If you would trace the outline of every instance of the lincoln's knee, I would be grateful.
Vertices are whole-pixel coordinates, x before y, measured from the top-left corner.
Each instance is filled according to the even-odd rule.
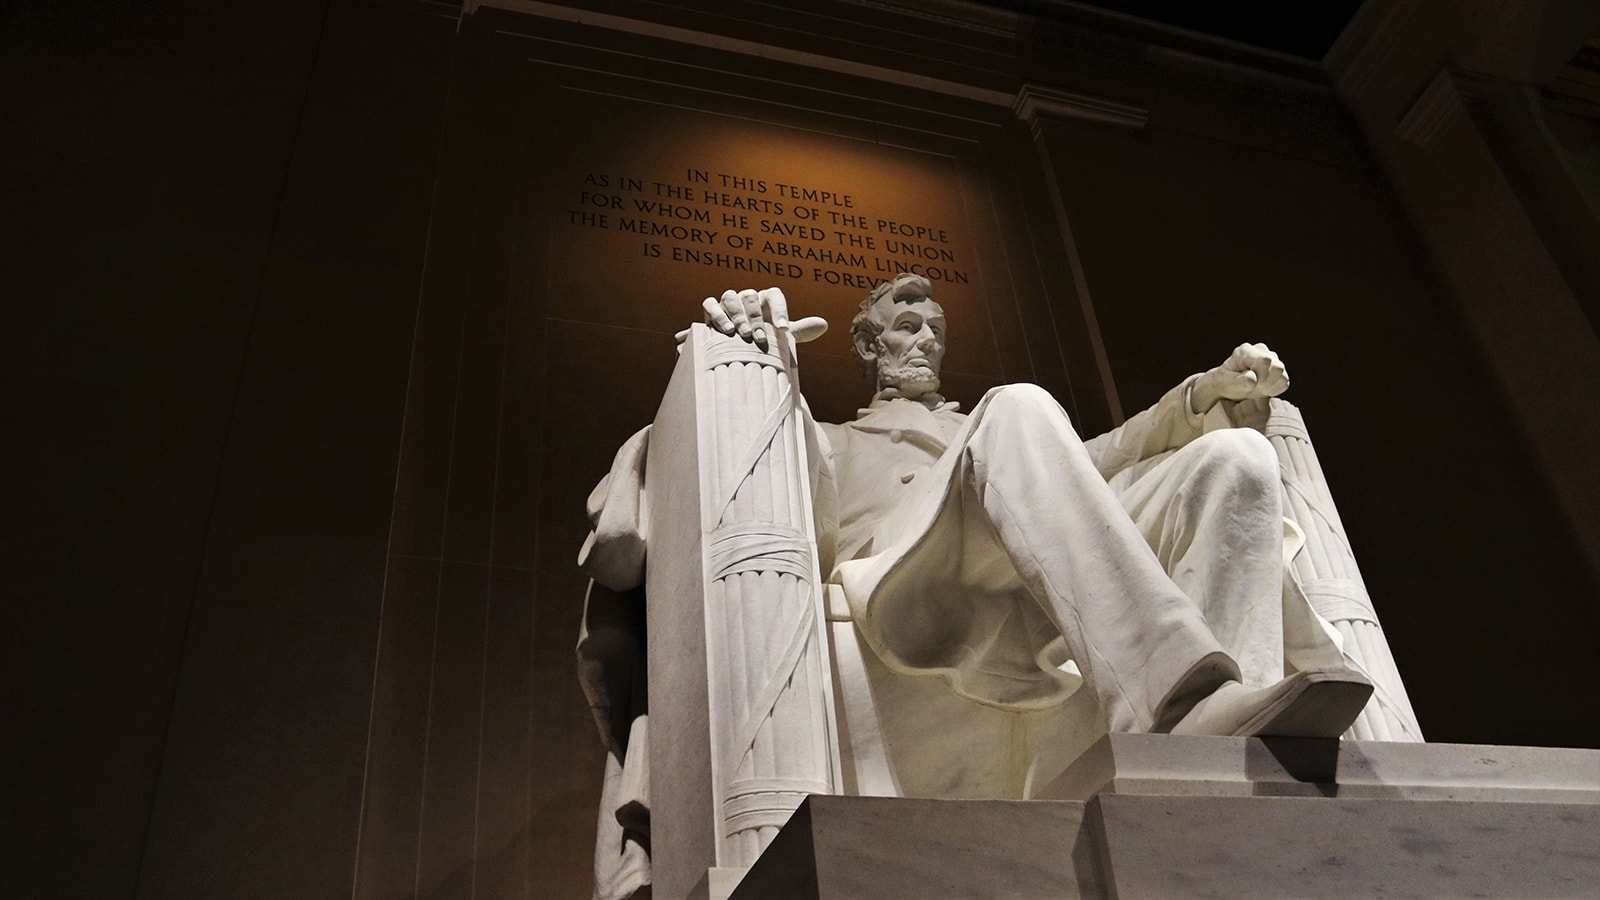
[[[1279,463],[1274,449],[1266,437],[1256,430],[1248,428],[1230,428],[1207,433],[1194,441],[1191,446],[1201,455],[1196,462],[1196,475],[1203,480],[1225,485],[1238,493],[1257,496],[1276,496],[1280,489]]]
[[[1044,422],[1064,424],[1071,427],[1065,412],[1053,396],[1043,388],[1033,384],[1020,383],[1007,385],[992,389],[985,398],[985,417],[1003,418],[1022,424],[1036,424]]]

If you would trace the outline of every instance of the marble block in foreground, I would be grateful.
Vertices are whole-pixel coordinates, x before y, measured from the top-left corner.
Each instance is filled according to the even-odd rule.
[[[1242,738],[1141,734],[1110,734],[1101,738],[1067,767],[1059,777],[1035,793],[1034,798],[1084,801],[1097,794],[1213,795],[1218,796],[1294,796],[1431,801],[1490,801],[1600,804],[1600,750],[1432,743],[1401,743],[1283,738]]]
[[[1049,801],[943,800],[815,796],[808,799],[731,894],[735,898],[948,898],[1393,897],[1592,897],[1600,874],[1600,751],[1512,747],[1301,741],[1118,734],[1103,739],[1045,790]]]

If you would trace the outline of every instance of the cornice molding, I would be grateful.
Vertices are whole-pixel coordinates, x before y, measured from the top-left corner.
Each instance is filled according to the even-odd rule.
[[[1027,124],[1035,137],[1039,137],[1042,120],[1071,120],[1089,122],[1132,130],[1141,130],[1148,122],[1148,110],[1112,99],[1030,84],[1021,89],[1012,105],[1013,112]]]
[[[884,83],[913,88],[998,106],[1008,106],[1014,101],[1011,94],[974,85],[777,45],[639,19],[575,8],[539,0],[491,0],[479,4],[479,8],[491,7],[515,13],[662,39],[693,46],[859,77]]]
[[[1393,130],[1395,137],[1404,142],[1422,148],[1430,147],[1438,135],[1456,123],[1465,113],[1462,95],[1449,67],[1440,68],[1428,84],[1395,123]]]
[[[1530,90],[1526,86],[1451,66],[1440,66],[1425,87],[1399,117],[1392,129],[1395,138],[1421,148],[1430,147],[1438,135],[1453,125],[1467,112],[1469,106],[1503,102],[1517,93]]]
[[[842,0],[855,5],[879,9],[942,24],[1009,38],[1021,37],[1026,18],[1021,14],[965,0]]]
[[[1048,16],[1007,11],[969,0],[838,0],[832,15],[847,17],[848,6],[940,25],[951,36],[966,32],[982,45],[994,46],[995,38],[1012,46],[1014,66],[1021,67],[1028,52],[1049,51],[1070,52],[1072,29],[1117,36],[1144,44],[1149,62],[1199,68],[1297,90],[1319,91],[1327,84],[1323,68],[1315,62],[1067,0],[1038,0]],[[545,0],[462,0],[462,15],[470,16],[480,9],[493,9],[671,40],[676,42],[854,75],[997,105],[1011,105],[1011,94],[993,89],[1004,81],[1004,72],[994,71],[987,87],[873,64],[871,42],[858,44],[862,53],[848,56],[796,49],[806,43],[806,32],[773,31],[768,40],[752,39],[762,31],[746,29],[744,38],[656,21],[645,5],[629,11],[629,4],[615,4],[606,12]],[[1115,113],[1097,116],[1075,115],[1109,121],[1119,118]]]
[[[1176,50],[1292,79],[1320,83],[1325,80],[1323,66],[1317,61],[1179,26],[1075,0],[1034,0],[1041,10],[1048,10],[1049,19],[1078,27],[1121,36],[1146,44],[1150,47]],[[1047,17],[1042,13],[1036,17],[1042,21]]]
[[[1192,71],[1215,79],[1314,96],[1331,96],[1336,93],[1323,68],[1306,69],[1289,74],[1231,61],[1208,55],[1151,43],[1145,50],[1144,58],[1155,64]]]
[[[1396,57],[1410,39],[1413,22],[1421,12],[1424,0],[1388,0],[1388,2],[1367,2],[1362,5],[1347,27],[1325,56],[1323,62],[1331,79],[1347,97],[1364,95],[1374,84],[1381,83],[1389,77]]]

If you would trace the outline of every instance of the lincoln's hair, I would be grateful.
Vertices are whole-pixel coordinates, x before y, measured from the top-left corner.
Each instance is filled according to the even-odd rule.
[[[923,276],[907,273],[901,273],[892,280],[880,283],[862,302],[851,324],[852,346],[857,363],[869,383],[875,383],[877,373],[875,356],[868,355],[868,351],[883,330],[884,325],[873,318],[872,311],[877,301],[889,294],[896,303],[912,303],[932,296],[932,284]],[[902,288],[915,288],[915,290],[902,290]]]

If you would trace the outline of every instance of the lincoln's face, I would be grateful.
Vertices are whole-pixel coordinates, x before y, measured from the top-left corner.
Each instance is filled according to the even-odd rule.
[[[895,292],[878,299],[872,309],[872,318],[883,327],[875,340],[878,391],[894,388],[901,396],[914,399],[938,390],[940,367],[945,350],[945,320],[943,310],[919,285],[908,283]]]

